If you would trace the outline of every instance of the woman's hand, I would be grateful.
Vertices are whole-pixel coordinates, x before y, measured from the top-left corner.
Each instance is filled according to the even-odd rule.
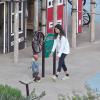
[[[52,56],[53,56],[53,52],[51,52],[49,56],[49,57]]]

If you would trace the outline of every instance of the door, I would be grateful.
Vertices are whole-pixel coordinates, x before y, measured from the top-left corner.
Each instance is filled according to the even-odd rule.
[[[5,53],[5,2],[0,2],[0,53]]]
[[[53,5],[53,0],[47,0],[47,33],[53,33],[53,21],[54,23],[53,18],[53,8],[54,10]],[[64,11],[63,0],[58,0],[57,3],[57,23],[62,25],[63,27],[64,25],[63,26],[64,22],[63,17],[64,17],[63,12]]]

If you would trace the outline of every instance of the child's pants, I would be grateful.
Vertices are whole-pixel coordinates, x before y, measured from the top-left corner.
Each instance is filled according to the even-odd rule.
[[[32,62],[32,67],[33,77],[34,77],[38,76],[39,72],[39,64],[35,61]]]

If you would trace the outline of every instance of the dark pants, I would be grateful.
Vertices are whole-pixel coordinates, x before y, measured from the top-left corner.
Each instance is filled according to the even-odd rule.
[[[57,71],[60,72],[61,72],[61,68],[63,68],[64,71],[67,71],[67,66],[66,68],[65,61],[64,60],[67,54],[65,54],[63,53],[59,59],[58,66],[58,67]]]

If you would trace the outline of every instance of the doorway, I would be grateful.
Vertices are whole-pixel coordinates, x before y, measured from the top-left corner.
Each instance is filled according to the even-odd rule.
[[[2,2],[0,2],[0,53],[3,53],[3,45],[4,47],[3,43],[4,45],[3,39],[4,41],[4,3]]]

